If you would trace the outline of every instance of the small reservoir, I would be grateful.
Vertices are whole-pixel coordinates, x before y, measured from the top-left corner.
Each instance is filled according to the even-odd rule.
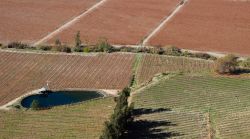
[[[32,104],[32,102],[36,101],[37,104],[38,102],[38,107],[41,108],[46,108],[56,106],[64,105],[82,102],[85,101],[97,98],[103,97],[105,96],[101,93],[97,91],[54,91],[56,92],[49,91],[45,91],[47,92],[42,92],[39,94],[32,95],[25,98],[21,101],[21,105],[26,108],[30,108]]]

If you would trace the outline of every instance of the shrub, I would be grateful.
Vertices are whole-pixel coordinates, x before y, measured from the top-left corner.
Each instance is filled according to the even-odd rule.
[[[62,44],[60,40],[58,39],[56,39],[55,42],[55,46],[61,46]]]
[[[4,44],[0,43],[0,48],[3,48],[3,45]]]
[[[83,48],[79,47],[74,47],[74,51],[77,52],[83,52]]]
[[[149,48],[149,51],[148,52],[152,54],[161,54],[159,53],[163,54],[164,52],[165,51],[161,48]],[[160,51],[161,51],[161,52],[160,53]]]
[[[56,46],[56,50],[60,52],[72,53],[70,52],[72,52],[71,48],[65,45],[60,45],[62,46]]]
[[[239,63],[240,65],[241,66],[245,68],[250,68],[250,58],[245,59],[247,60],[243,60]]]
[[[19,109],[21,109],[21,106],[19,105],[14,105],[14,108]]]
[[[130,47],[126,47],[124,46],[120,48],[120,51],[123,52],[134,52],[135,51],[134,48]]]
[[[25,49],[30,47],[28,46],[30,45],[19,42],[12,42],[8,44],[7,47],[8,48],[12,48],[21,49]]]
[[[41,107],[38,105],[40,105],[38,100],[33,100],[30,106],[31,109],[33,110],[37,110]]]
[[[193,56],[194,57],[208,60],[209,59],[212,57],[208,54],[206,53],[194,53]]]
[[[185,52],[182,52],[182,56],[187,57],[194,57],[194,54],[191,53],[187,51],[183,51]]]
[[[237,72],[238,70],[238,66],[237,68],[238,64],[237,59],[238,59],[237,57],[231,54],[229,55],[228,55],[224,57],[217,59],[215,69],[216,72],[220,74],[233,74]]]
[[[43,46],[39,46],[39,49],[44,51],[48,51],[52,50],[52,46],[48,45],[41,45]]]
[[[149,49],[145,47],[139,47],[136,49],[136,53],[148,53],[149,51]]]
[[[89,53],[90,51],[91,50],[87,47],[86,47],[83,49],[84,53]]]
[[[105,52],[110,53],[114,51],[112,46],[108,43],[107,39],[100,39],[96,46],[98,52]]]
[[[70,47],[64,45],[63,47],[62,45],[62,51],[61,52],[71,53],[72,51]]]
[[[181,49],[178,48],[174,46],[169,46],[171,47],[166,47],[162,48],[164,49],[164,54],[166,55],[179,56],[182,54]]]

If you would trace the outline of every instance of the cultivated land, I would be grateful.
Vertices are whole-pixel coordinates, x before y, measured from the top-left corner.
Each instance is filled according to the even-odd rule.
[[[20,41],[24,42],[33,43],[40,39],[44,37],[49,33],[53,31],[57,28],[61,26],[66,22],[73,19],[73,17],[77,16],[93,5],[99,1],[95,0],[73,0],[69,1],[67,0],[44,0],[40,1],[28,0],[0,0],[0,20],[1,18],[0,27],[0,43],[6,43],[14,41]]]
[[[182,57],[166,56],[155,55],[151,55],[147,54],[148,55],[143,55],[139,64],[138,69],[136,75],[137,83],[139,84],[144,83],[148,81],[153,78],[156,74],[167,72],[179,72],[198,73],[208,73],[212,71],[214,66],[214,62],[212,61],[198,59]]]
[[[181,0],[135,0],[108,0],[107,2],[98,8],[94,11],[82,18],[75,24],[56,36],[49,42],[54,42],[55,39],[60,38],[64,42],[68,42],[72,43],[75,35],[77,31],[81,31],[82,35],[82,39],[89,43],[96,43],[99,39],[103,37],[108,39],[110,43],[115,44],[137,44],[141,42],[144,37],[148,35],[151,31],[159,25],[162,20],[172,12],[180,1]]]
[[[5,52],[0,52],[0,91],[0,106],[24,94],[42,87],[47,84],[46,83],[48,80],[50,89],[80,88],[107,89],[122,89],[129,85],[131,79],[132,71],[132,67],[134,59],[134,54],[124,54],[120,53],[110,54],[102,54],[94,56],[69,55],[65,54],[41,54],[27,53]]]
[[[182,10],[174,16],[171,21],[166,24],[164,28],[149,41],[149,45],[174,45],[180,48],[184,48],[188,49],[206,51],[216,51],[225,52],[246,55],[250,55],[250,49],[249,45],[250,41],[249,37],[250,35],[250,18],[248,18],[250,15],[250,4],[248,1],[240,0],[189,0]]]
[[[110,91],[119,90],[132,84],[133,95],[128,102],[134,102],[135,108],[133,112],[136,117],[134,122],[130,126],[130,132],[128,132],[128,139],[139,138],[154,138],[158,139],[171,138],[187,138],[250,139],[250,82],[248,73],[237,76],[219,76],[212,74],[214,67],[214,61],[183,57],[166,56],[157,54],[105,53],[71,53],[45,52],[33,50],[8,50],[0,50],[0,106],[31,91],[38,89],[49,83],[49,89],[55,90],[66,89],[102,89]],[[81,31],[81,36],[84,43],[94,44],[101,38],[107,38],[111,44],[122,45],[136,45],[141,43],[145,45],[174,45],[181,48],[203,51],[224,52],[246,55],[250,55],[249,39],[250,29],[250,3],[245,0],[189,0],[183,5],[179,5],[184,1],[178,0],[83,0],[60,1],[52,0],[34,1],[28,0],[0,0],[0,43],[7,43],[15,41],[36,44],[41,41],[43,43],[54,43],[55,39],[59,39],[63,42],[72,44],[77,31]],[[99,138],[104,126],[104,121],[108,120],[114,109],[114,98],[108,97],[91,100],[77,104],[54,107],[50,109],[37,111],[33,110],[10,110],[6,111],[0,110],[0,138],[81,138],[92,139]],[[178,5],[183,8],[157,32],[160,24],[171,15]],[[145,38],[150,34],[149,41]]]
[[[138,127],[134,131],[138,137],[142,137],[144,136],[160,138],[170,137],[181,138],[210,138],[214,137],[221,138],[232,138],[237,139],[246,138],[250,138],[250,124],[249,120],[250,116],[250,101],[249,103],[250,95],[250,80],[247,79],[205,76],[181,75],[176,75],[176,76],[166,80],[162,80],[157,84],[155,84],[133,95],[133,101],[139,116],[136,119],[141,121],[136,122]]]
[[[51,138],[56,139],[69,138],[94,139],[98,139],[102,131],[104,123],[109,117],[112,113],[114,108],[114,103],[113,98],[107,98],[103,99],[94,100],[83,103],[70,106],[64,106],[56,107],[52,109],[39,111],[0,111],[0,138],[10,138],[14,139],[27,138],[37,138],[35,139],[44,138]]]

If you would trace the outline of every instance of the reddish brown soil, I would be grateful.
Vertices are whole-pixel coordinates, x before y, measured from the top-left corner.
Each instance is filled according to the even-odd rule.
[[[5,43],[12,41],[16,41],[33,42],[38,40],[45,36],[50,32],[53,31],[64,23],[83,12],[89,7],[99,1],[96,0],[0,0],[0,42]]]
[[[130,82],[132,72],[133,54],[106,54],[95,56],[62,55],[42,54],[28,54],[22,53],[4,52],[0,52],[0,106],[18,97],[23,94],[33,90],[38,89],[42,87],[49,81],[49,85],[51,89],[76,88],[86,88],[109,89],[121,89],[127,86]]]
[[[156,27],[157,27],[161,20],[171,12],[175,7],[178,4],[179,0],[110,0],[93,12],[84,17],[77,23],[49,41],[52,42],[58,38],[64,42],[68,42],[72,43],[75,35],[77,31],[81,31],[81,35],[83,40],[90,43],[95,43],[101,38],[107,38],[111,43],[116,44],[137,44]]]
[[[240,54],[245,55],[249,55],[250,53],[250,2],[245,1],[223,0],[189,0],[186,6],[167,24],[165,26],[160,33],[159,33],[150,40],[150,45],[174,45],[178,47],[183,48],[205,51],[217,51]]]

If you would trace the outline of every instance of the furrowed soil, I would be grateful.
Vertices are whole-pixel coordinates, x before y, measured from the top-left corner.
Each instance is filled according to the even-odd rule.
[[[250,41],[249,37],[250,35],[250,5],[249,1],[231,0],[189,0],[182,10],[178,12],[172,20],[166,24],[164,28],[152,38],[149,42],[150,45],[174,45],[178,47],[187,49],[203,51],[223,52],[228,53],[233,53],[243,55],[250,55],[250,49],[249,45]]]
[[[99,1],[95,0],[73,0],[67,1],[69,0],[43,0],[39,1],[29,0],[0,0],[0,20],[1,18],[0,27],[0,43],[6,43],[14,41],[20,41],[29,43],[33,43],[38,40],[46,36],[46,35],[62,25],[66,22],[70,20],[74,17],[77,16],[93,5]]]
[[[134,59],[134,54],[123,54],[119,53],[111,54],[102,54],[95,56],[66,55],[62,54],[42,54],[26,53],[4,52],[0,52],[0,91],[0,106],[24,94],[29,92],[40,88],[46,85],[46,82],[49,82],[50,89],[80,88],[99,89],[122,89],[129,85],[132,74],[132,67]]]
[[[180,0],[135,0],[109,0],[101,6],[91,13],[80,19],[79,22],[72,26],[56,36],[48,42],[52,43],[58,38],[64,42],[68,42],[73,43],[75,34],[80,30],[82,38],[87,43],[95,43],[101,38],[105,38],[109,40],[113,44],[137,44],[141,42],[144,37],[148,35],[151,31],[159,25],[162,20],[172,12]]]

